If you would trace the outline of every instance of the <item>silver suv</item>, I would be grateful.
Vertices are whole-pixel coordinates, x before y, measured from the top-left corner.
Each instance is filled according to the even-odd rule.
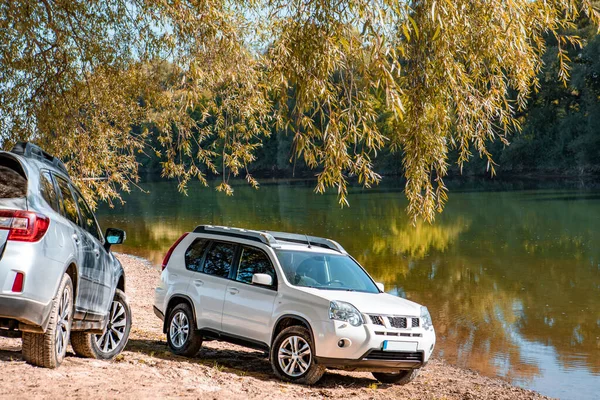
[[[127,342],[131,325],[131,313],[125,294],[125,276],[122,266],[110,251],[111,245],[123,243],[125,231],[109,228],[104,237],[100,229],[97,220],[82,196],[72,183],[62,162],[31,143],[18,143],[11,152],[0,151],[0,336],[22,337],[22,357],[29,363],[43,367],[54,368],[60,365],[65,356],[67,346],[70,339],[74,352],[81,356],[102,359],[111,359],[121,352]]]

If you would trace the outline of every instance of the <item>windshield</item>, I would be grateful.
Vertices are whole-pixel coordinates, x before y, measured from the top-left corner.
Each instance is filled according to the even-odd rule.
[[[287,278],[290,283],[297,286],[315,288],[327,290],[341,290],[356,291],[372,293],[379,293],[378,289],[374,283],[364,270],[350,257],[346,255],[335,255],[320,253],[315,253],[302,251],[276,250],[276,254]]]

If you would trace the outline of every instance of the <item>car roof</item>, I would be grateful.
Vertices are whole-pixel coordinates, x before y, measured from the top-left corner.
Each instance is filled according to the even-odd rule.
[[[0,151],[0,156],[5,157],[9,157],[19,162],[24,169],[28,179],[31,178],[30,173],[36,173],[40,170],[45,169],[50,171],[68,180],[70,180],[69,174],[65,174],[65,172],[49,163],[41,162],[35,159],[25,157],[21,155],[10,152],[4,151]]]
[[[324,252],[328,252],[332,254],[348,254],[344,248],[338,243],[330,239],[307,235],[272,231],[267,231],[253,230],[231,227],[207,225],[200,225],[194,231],[195,234],[199,234],[212,235],[229,239],[234,238],[260,243],[263,245],[276,249],[296,250],[305,251]]]
[[[15,159],[25,166],[26,165],[33,169],[47,169],[60,175],[65,178],[70,180],[68,172],[63,162],[59,159],[42,150],[39,146],[29,142],[19,142],[9,151],[0,151],[0,155],[11,157]]]

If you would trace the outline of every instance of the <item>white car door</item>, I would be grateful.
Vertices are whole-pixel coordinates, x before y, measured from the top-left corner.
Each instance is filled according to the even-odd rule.
[[[277,296],[277,276],[268,255],[261,250],[248,246],[242,246],[237,268],[234,272],[233,280],[229,282],[225,296],[225,302],[223,310],[222,329],[225,333],[241,337],[266,344],[270,344],[272,314],[275,300]],[[252,284],[252,276],[256,273],[271,275],[274,284],[268,287]]]
[[[211,243],[204,258],[203,267],[196,272],[188,287],[188,292],[191,296],[195,307],[198,328],[221,331],[221,323],[225,294],[229,280],[229,276],[237,248],[237,244],[215,241]]]

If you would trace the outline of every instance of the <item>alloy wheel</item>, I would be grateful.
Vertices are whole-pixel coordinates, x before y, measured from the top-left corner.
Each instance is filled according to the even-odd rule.
[[[278,359],[279,365],[285,374],[291,377],[298,377],[304,374],[310,367],[312,360],[312,354],[310,346],[306,340],[300,336],[290,336],[283,341],[279,348],[278,355]]]
[[[55,335],[56,349],[57,355],[60,357],[64,356],[69,339],[69,331],[70,327],[69,324],[71,312],[71,293],[69,289],[65,288],[60,299],[58,307],[58,318]]]
[[[188,318],[183,311],[178,311],[173,317],[171,321],[170,328],[170,336],[171,342],[175,348],[179,348],[183,347],[188,340],[190,327]]]
[[[125,307],[119,301],[112,301],[111,311],[106,329],[102,335],[96,335],[96,346],[104,353],[109,353],[118,347],[124,337],[127,324],[127,314],[125,311]]]

